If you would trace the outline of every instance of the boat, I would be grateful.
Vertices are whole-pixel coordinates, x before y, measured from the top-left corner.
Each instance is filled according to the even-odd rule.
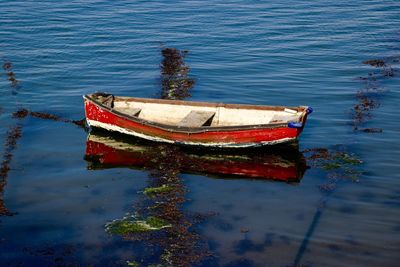
[[[87,124],[92,128],[100,128],[159,142],[211,147],[232,148],[250,147],[292,142],[297,140],[305,125],[308,115],[312,112],[312,108],[305,106],[296,107],[231,104],[159,99],[125,97],[121,97],[103,93],[96,93],[84,95],[85,112]]]
[[[128,168],[152,171],[156,170],[158,172],[163,169],[162,165],[167,168],[166,172],[170,172],[170,169],[181,173],[200,174],[213,178],[234,179],[240,178],[253,180],[278,181],[294,184],[298,184],[302,178],[306,169],[306,162],[304,157],[296,147],[286,145],[269,149],[231,150],[187,149],[184,147],[171,144],[162,144],[151,142],[142,141],[137,138],[128,138],[120,134],[109,134],[103,130],[88,134],[86,145],[85,159],[88,163],[87,168],[90,170],[97,170],[113,168]]]

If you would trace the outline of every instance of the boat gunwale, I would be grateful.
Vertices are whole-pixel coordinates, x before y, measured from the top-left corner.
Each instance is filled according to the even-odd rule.
[[[233,104],[217,102],[206,102],[196,101],[178,100],[162,99],[144,98],[128,97],[118,96],[114,96],[116,101],[138,102],[147,103],[165,104],[180,105],[196,106],[209,107],[221,107],[235,109],[244,109],[265,110],[282,111],[286,108],[292,109],[298,111],[304,111],[307,107],[300,106],[296,107],[286,106],[276,106],[262,105],[240,104]],[[90,95],[85,95],[88,96]]]
[[[140,124],[170,132],[192,134],[208,132],[219,132],[228,131],[232,132],[237,131],[241,131],[257,129],[271,129],[288,127],[288,122],[284,123],[276,123],[260,124],[248,125],[226,126],[212,126],[190,127],[183,127],[155,122],[138,118],[119,111],[113,108],[107,106],[93,98],[92,99],[92,94],[87,94],[83,96],[83,98],[92,102],[101,108],[106,110],[111,113],[126,119]],[[157,99],[143,98],[125,97],[113,96],[120,101],[124,101],[148,103],[158,103],[163,104],[184,105],[198,106],[211,107],[220,107],[240,109],[272,110],[277,110],[282,111],[286,108],[295,109],[293,110],[303,111],[299,118],[300,123],[304,121],[307,114],[307,106],[296,107],[274,106],[251,105],[241,104],[230,104],[205,102],[174,100]],[[122,98],[126,98],[126,100],[119,100]]]

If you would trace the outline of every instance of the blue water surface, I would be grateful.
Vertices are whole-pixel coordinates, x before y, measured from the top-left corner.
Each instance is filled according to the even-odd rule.
[[[140,261],[150,245],[106,233],[104,224],[132,212],[150,178],[148,171],[142,169],[116,168],[100,170],[88,170],[84,158],[87,133],[75,125],[30,117],[21,120],[11,119],[11,113],[22,107],[35,111],[48,112],[69,119],[81,120],[84,116],[82,95],[100,90],[119,95],[143,97],[159,97],[161,49],[171,47],[189,51],[184,61],[190,68],[190,76],[196,80],[190,100],[292,106],[307,105],[315,108],[300,139],[300,150],[313,148],[342,149],[364,162],[358,168],[361,174],[351,181],[335,181],[337,187],[330,195],[321,191],[319,186],[333,180],[329,171],[311,166],[297,185],[242,179],[216,179],[200,174],[180,174],[188,193],[183,212],[215,212],[195,229],[214,256],[195,264],[202,266],[361,266],[398,266],[400,245],[400,153],[398,104],[400,100],[400,1],[323,1],[222,1],[218,0],[202,1],[8,1],[0,0],[0,64],[11,62],[13,75],[19,81],[15,87],[9,80],[10,70],[1,69],[0,82],[0,137],[6,142],[7,131],[17,124],[21,124],[22,134],[13,153],[10,173],[1,181],[4,185],[1,197],[5,206],[16,215],[0,217],[0,266],[50,266],[68,264],[75,266],[125,266],[128,260],[135,260],[144,266],[157,261],[157,256]],[[366,100],[360,96],[360,90],[373,90],[365,95],[377,103],[359,129],[380,128],[380,133],[355,132],[353,108]],[[384,69],[361,63],[371,59],[382,59],[387,63]]]

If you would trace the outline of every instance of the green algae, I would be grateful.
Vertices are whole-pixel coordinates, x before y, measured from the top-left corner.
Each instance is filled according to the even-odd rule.
[[[152,228],[156,228],[160,229],[168,227],[171,227],[171,225],[166,223],[163,219],[152,216],[151,216],[146,219],[146,223],[152,227]]]
[[[355,166],[364,163],[359,159],[354,156],[354,155],[341,152],[334,153],[331,159],[331,162],[325,162],[321,164],[321,167],[326,170],[343,169],[347,167],[345,166],[351,165]]]
[[[184,162],[179,149],[174,146],[158,145],[152,153],[153,157],[150,156],[145,166],[150,171],[151,187],[145,188],[142,193],[151,199],[145,199],[144,203],[137,208],[137,215],[114,221],[106,225],[106,230],[110,233],[122,234],[127,239],[141,240],[145,242],[156,243],[162,252],[157,262],[148,263],[147,267],[178,266],[192,266],[210,254],[203,248],[197,233],[191,228],[193,224],[192,215],[188,216],[184,213],[182,205],[185,201],[185,188],[179,175]],[[163,48],[162,52],[163,60],[160,67],[162,91],[160,96],[164,99],[183,99],[190,95],[190,90],[196,81],[188,76],[190,68],[186,66],[183,59],[187,52],[172,48]],[[170,227],[161,233],[151,233],[153,229],[160,229]],[[144,266],[143,261],[139,261],[140,265]]]
[[[334,162],[330,163],[326,163],[322,165],[322,168],[326,170],[330,170],[337,169],[341,168],[341,164]]]
[[[356,158],[354,155],[350,155],[346,153],[336,153],[334,157],[334,159],[335,159],[340,162],[344,164],[355,165],[359,165],[363,163],[360,159]]]
[[[354,182],[358,182],[360,177],[364,173],[358,167],[363,164],[363,161],[358,158],[355,154],[342,151],[331,151],[325,148],[314,148],[312,149],[307,149],[303,152],[311,154],[307,157],[308,163],[315,167],[320,168],[328,172],[328,178],[331,180],[335,180],[342,179],[349,180]]]
[[[130,260],[126,261],[128,267],[129,266],[137,267],[140,265],[138,263],[134,261],[128,261]]]
[[[111,234],[116,234],[123,235],[153,231],[161,230],[161,229],[170,227],[172,226],[162,219],[153,216],[147,217],[145,220],[139,219],[133,216],[125,217],[121,219],[118,219],[106,224],[106,231]]]
[[[157,187],[149,187],[145,188],[143,193],[147,196],[149,197],[153,197],[152,196],[168,192],[172,190],[173,188],[172,186],[166,185],[164,183],[164,185]]]

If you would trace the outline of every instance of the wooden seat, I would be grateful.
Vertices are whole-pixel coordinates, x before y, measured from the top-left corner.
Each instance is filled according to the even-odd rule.
[[[135,117],[139,116],[139,112],[140,113],[142,109],[138,108],[116,108],[113,110],[119,111],[117,112],[123,113],[127,115]]]
[[[205,126],[205,124],[211,120],[215,114],[215,112],[209,111],[190,111],[190,113],[183,118],[178,124],[179,127],[198,127]]]
[[[131,113],[128,115],[133,116],[139,116],[139,112],[140,113],[142,109],[138,108],[132,108],[129,113]]]

